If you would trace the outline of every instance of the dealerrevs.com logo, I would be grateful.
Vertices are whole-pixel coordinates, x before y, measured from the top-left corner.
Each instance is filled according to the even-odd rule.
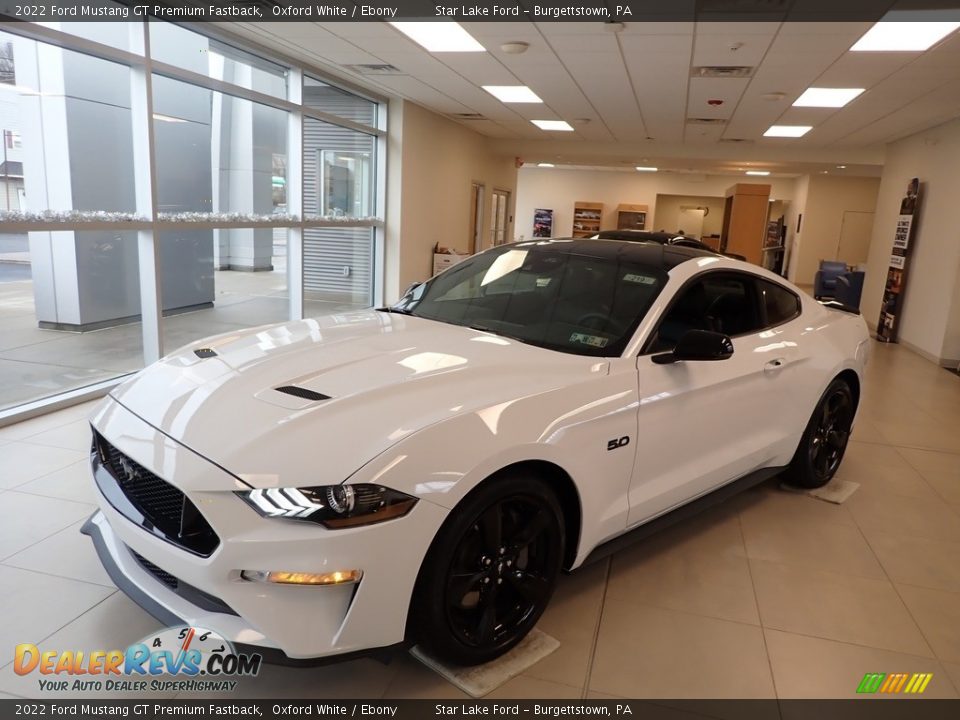
[[[215,632],[201,628],[184,626],[169,628],[147,637],[123,650],[42,650],[32,643],[18,644],[15,649],[14,670],[19,675],[39,674],[38,682],[40,691],[60,692],[67,691],[233,691],[238,683],[233,677],[258,675],[262,660],[259,654],[237,653],[231,644]]]

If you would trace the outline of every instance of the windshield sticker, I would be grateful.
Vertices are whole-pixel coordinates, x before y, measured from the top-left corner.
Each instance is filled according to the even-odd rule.
[[[541,288],[546,287],[551,283],[551,278],[536,278],[536,287]]]
[[[625,282],[638,283],[638,284],[651,285],[656,283],[656,278],[651,276],[635,274],[626,274],[623,279]]]
[[[581,333],[572,333],[569,340],[571,342],[579,343],[598,348],[604,348],[609,342],[607,338]]]

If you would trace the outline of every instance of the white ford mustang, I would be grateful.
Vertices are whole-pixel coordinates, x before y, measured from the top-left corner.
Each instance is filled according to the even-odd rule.
[[[858,405],[869,334],[859,314],[824,306],[768,271],[701,250],[609,240],[550,240],[501,246],[475,256],[408,292],[395,307],[308,319],[222,335],[182,348],[115,389],[94,414],[91,464],[101,507],[84,527],[117,584],[158,618],[213,629],[232,642],[283,660],[319,658],[417,641],[442,659],[463,664],[485,662],[509,650],[534,626],[549,601],[559,572],[655,527],[743,487],[784,471],[795,485],[814,487],[830,481],[842,458]]]

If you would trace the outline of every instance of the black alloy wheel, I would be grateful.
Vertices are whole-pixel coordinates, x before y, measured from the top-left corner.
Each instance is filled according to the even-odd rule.
[[[817,488],[826,485],[838,470],[848,443],[856,408],[855,400],[847,382],[839,378],[834,380],[824,393],[809,422],[787,474],[787,478],[792,484],[807,488]]]
[[[495,480],[481,486],[456,507],[438,535],[424,564],[413,609],[417,617],[417,639],[435,656],[458,665],[473,665],[488,661],[510,650],[533,628],[551,597],[562,562],[563,546],[562,516],[555,496],[548,485],[536,478],[512,476]]]

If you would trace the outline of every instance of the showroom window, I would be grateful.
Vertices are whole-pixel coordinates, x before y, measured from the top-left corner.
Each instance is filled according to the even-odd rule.
[[[214,334],[262,324],[370,306],[381,301],[386,101],[324,79],[321,73],[242,42],[162,22],[17,23],[0,32],[0,424],[49,404],[92,394],[184,344]]]

